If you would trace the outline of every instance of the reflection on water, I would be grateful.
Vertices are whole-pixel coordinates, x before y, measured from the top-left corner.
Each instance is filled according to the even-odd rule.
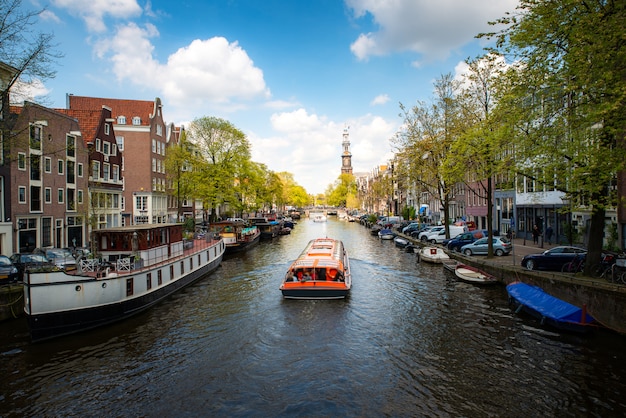
[[[397,249],[391,241],[380,241],[359,224],[331,220],[324,224],[302,219],[291,234],[258,246],[248,252],[225,259],[218,271],[144,314],[111,327],[35,345],[29,344],[23,320],[0,325],[1,352],[0,416],[14,416],[330,416],[534,416],[543,415],[594,416],[623,415],[626,386],[619,378],[626,375],[625,338],[603,332],[587,338],[544,331],[534,322],[511,313],[503,286],[483,288],[459,282],[439,267],[417,262],[414,255]],[[298,256],[309,239],[325,236],[343,240],[351,257],[353,287],[350,299],[335,301],[284,300],[278,288],[289,263]]]

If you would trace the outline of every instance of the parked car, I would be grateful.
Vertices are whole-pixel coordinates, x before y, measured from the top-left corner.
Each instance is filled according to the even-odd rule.
[[[434,244],[443,244],[447,240],[445,228],[435,234],[428,235],[428,241]],[[458,227],[450,226],[450,236],[455,237],[464,232],[464,227]],[[457,228],[461,228],[460,230]]]
[[[487,237],[479,239],[472,243],[464,245],[461,249],[461,252],[468,256],[477,255],[488,255],[488,246],[489,242]],[[507,237],[492,237],[493,249],[494,255],[498,256],[507,255],[512,251],[512,243]]]
[[[23,253],[15,253],[10,256],[11,261],[18,271],[18,276],[19,280],[23,280],[24,272],[27,270],[32,269],[51,268],[55,265],[49,261],[45,256],[41,254]]]
[[[15,266],[11,261],[10,258],[4,255],[0,255],[0,284],[11,283],[18,281],[20,279],[18,270]]]
[[[68,271],[76,270],[77,266],[77,262],[73,255],[69,250],[61,248],[46,248],[44,249],[38,248],[33,251],[34,254],[40,254],[44,255],[47,259],[61,269]]]
[[[467,244],[474,242],[479,239],[488,236],[488,229],[482,229],[480,230],[475,230],[464,233],[452,238],[448,241],[443,243],[449,250],[454,251],[459,251],[460,253],[462,247]],[[493,232],[493,236],[500,236],[499,231],[495,230]]]
[[[428,230],[434,226],[431,225],[422,223],[416,230],[410,232],[410,236],[414,238],[418,239],[421,232]]]
[[[571,246],[558,246],[540,253],[526,255],[522,258],[521,265],[530,270],[546,270],[561,271],[562,267],[574,259],[582,256],[586,256],[587,251],[583,248]]]
[[[429,240],[429,235],[437,233],[444,229],[444,226],[433,226],[427,228],[420,232],[419,236],[418,234],[418,239],[425,242]]]
[[[405,235],[410,235],[411,232],[419,229],[421,224],[418,222],[412,222],[402,229],[402,233],[407,234]]]

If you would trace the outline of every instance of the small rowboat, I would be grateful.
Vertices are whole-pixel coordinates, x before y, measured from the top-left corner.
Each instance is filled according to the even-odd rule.
[[[493,276],[487,273],[472,266],[467,265],[463,264],[458,264],[455,268],[454,272],[457,278],[463,281],[468,283],[485,285],[486,284],[495,284],[499,281]]]
[[[445,260],[449,260],[450,258],[445,251],[441,248],[433,246],[425,246],[417,253],[419,257],[420,261],[425,261],[427,262],[441,264]]]

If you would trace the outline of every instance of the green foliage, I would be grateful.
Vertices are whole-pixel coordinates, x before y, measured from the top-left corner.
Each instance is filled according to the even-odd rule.
[[[416,219],[416,215],[417,213],[415,208],[411,206],[407,206],[403,208],[402,215],[406,220],[411,220]]]

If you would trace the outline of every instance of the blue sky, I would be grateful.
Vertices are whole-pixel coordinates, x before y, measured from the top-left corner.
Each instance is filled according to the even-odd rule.
[[[66,94],[145,100],[161,97],[165,122],[186,125],[197,117],[216,116],[228,120],[247,135],[251,143],[253,160],[262,163],[275,172],[288,171],[310,193],[321,193],[340,175],[343,129],[349,127],[353,168],[355,172],[369,172],[393,156],[390,140],[402,124],[399,102],[408,106],[431,99],[433,81],[445,73],[462,73],[464,59],[478,57],[485,45],[474,38],[477,33],[493,29],[486,24],[515,9],[518,0],[157,0],[150,1],[134,0],[24,0],[23,7],[31,10],[46,7],[37,29],[53,33],[64,58],[58,62],[56,79],[48,80],[34,95],[51,107],[65,107]]]

